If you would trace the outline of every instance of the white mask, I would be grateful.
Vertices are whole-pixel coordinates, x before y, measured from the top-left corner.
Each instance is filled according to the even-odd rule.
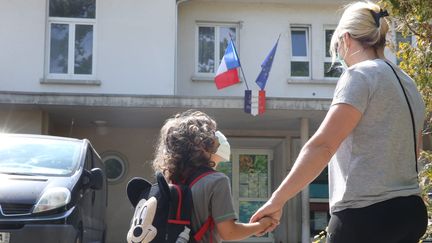
[[[336,57],[336,58],[341,64],[344,70],[346,70],[348,67],[347,63],[345,61],[346,56],[348,53],[349,49],[347,48],[345,48],[345,52],[344,57],[341,57],[338,51]],[[360,52],[362,50],[358,50],[353,53],[348,56],[350,57]]]
[[[344,70],[345,70],[349,67],[348,66],[344,60],[343,61],[343,57],[342,59],[339,54],[338,52],[336,58],[338,62],[340,62]]]
[[[348,66],[345,61],[346,60],[344,60],[347,54],[348,50],[349,49],[344,47],[346,46],[339,46],[342,48],[343,47],[345,51],[344,56],[345,57],[341,57],[340,52],[339,54],[339,50],[338,48],[336,58],[338,62],[340,62],[344,70],[345,70],[349,67]],[[341,44],[341,42],[340,40],[339,45]]]

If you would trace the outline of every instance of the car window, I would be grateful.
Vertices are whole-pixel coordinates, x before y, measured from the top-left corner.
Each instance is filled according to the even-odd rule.
[[[50,175],[65,176],[71,174],[76,170],[80,157],[82,142],[78,141],[41,138],[16,137],[0,136],[0,173],[38,175]]]

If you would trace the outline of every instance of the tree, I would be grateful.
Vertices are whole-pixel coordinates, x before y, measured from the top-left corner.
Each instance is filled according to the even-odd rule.
[[[432,0],[381,0],[380,5],[388,11],[395,25],[396,31],[400,31],[404,37],[411,35],[415,37],[415,44],[411,45],[408,43],[401,43],[395,48],[397,56],[400,60],[399,66],[415,80],[425,102],[426,108],[426,114],[425,125],[423,131],[424,140],[429,142],[422,153],[420,159],[425,165],[420,175],[420,181],[423,186],[423,194],[428,206],[428,210],[430,217],[432,214],[432,204],[428,194],[432,192],[432,154],[430,141],[432,132]],[[429,227],[426,236],[432,237],[432,227]]]

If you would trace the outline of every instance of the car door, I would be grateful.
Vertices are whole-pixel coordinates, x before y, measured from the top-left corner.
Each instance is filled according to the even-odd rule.
[[[93,190],[92,197],[92,224],[94,228],[95,232],[95,240],[100,241],[103,236],[106,224],[105,219],[107,204],[107,185],[106,178],[104,175],[103,187],[98,190]],[[105,173],[104,167],[102,162],[98,155],[92,150],[93,168],[100,168]]]
[[[93,203],[94,191],[86,186],[82,188],[82,197],[81,206],[83,226],[83,237],[84,242],[91,242],[93,239],[95,234],[94,232],[93,219],[92,221],[93,215]],[[91,149],[87,147],[84,168],[85,170],[90,171],[93,167],[93,161]],[[88,179],[83,179],[86,180]]]

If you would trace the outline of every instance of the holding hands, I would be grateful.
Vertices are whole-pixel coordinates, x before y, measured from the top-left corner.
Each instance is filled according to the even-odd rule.
[[[280,221],[268,216],[263,216],[265,217],[262,217],[258,220],[254,222],[256,222],[260,224],[258,225],[262,226],[262,230],[258,233],[257,232],[256,236],[260,236],[266,233],[271,231],[275,228],[276,228]],[[251,223],[253,223],[252,221]]]
[[[259,209],[253,214],[250,220],[250,223],[258,222],[264,224],[268,224],[264,231],[260,232],[257,236],[260,236],[269,232],[273,231],[279,224],[280,219],[282,214],[282,208],[283,204],[279,205],[270,199],[269,201],[268,201]]]

